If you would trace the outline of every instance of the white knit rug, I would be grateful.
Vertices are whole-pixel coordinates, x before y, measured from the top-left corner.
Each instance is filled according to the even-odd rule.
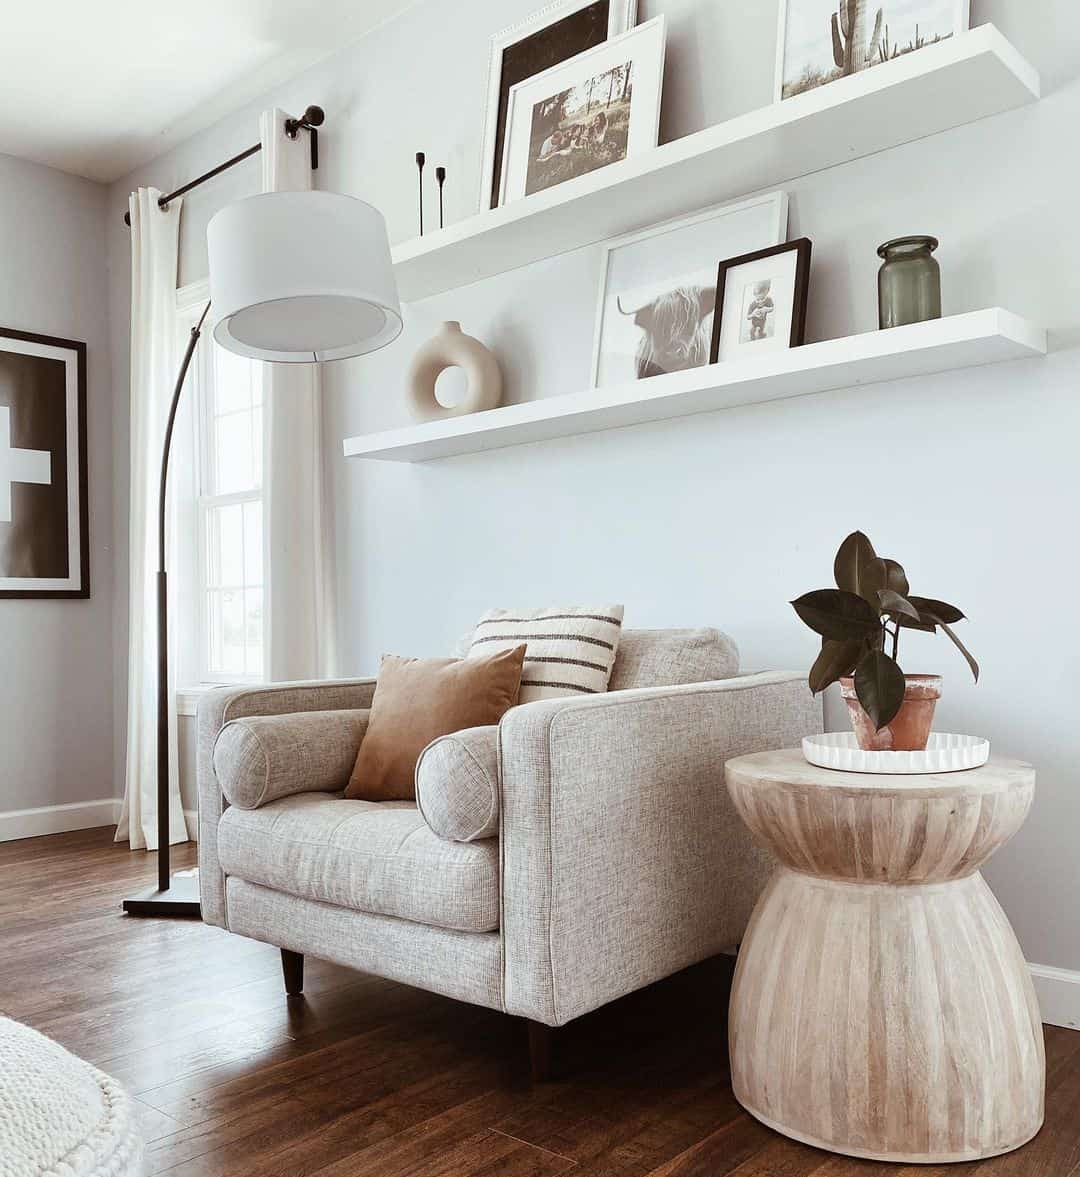
[[[34,1030],[0,1016],[0,1177],[136,1177],[142,1172],[141,1149],[132,1102],[115,1081]]]

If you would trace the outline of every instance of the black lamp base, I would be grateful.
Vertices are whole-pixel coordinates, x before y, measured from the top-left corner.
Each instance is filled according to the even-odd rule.
[[[136,916],[201,918],[198,876],[172,876],[169,888],[165,891],[155,886],[124,900],[122,905],[125,913]]]

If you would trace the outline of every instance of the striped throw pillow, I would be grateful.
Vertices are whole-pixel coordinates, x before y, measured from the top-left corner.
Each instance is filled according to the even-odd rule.
[[[594,607],[553,607],[531,611],[491,610],[482,617],[475,630],[469,652],[470,658],[525,644],[526,650],[520,689],[519,704],[545,699],[602,693],[607,690],[618,646],[624,611],[622,604]]]

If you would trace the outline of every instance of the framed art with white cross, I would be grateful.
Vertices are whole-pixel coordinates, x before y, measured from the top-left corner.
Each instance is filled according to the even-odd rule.
[[[89,598],[85,343],[0,328],[0,598]]]

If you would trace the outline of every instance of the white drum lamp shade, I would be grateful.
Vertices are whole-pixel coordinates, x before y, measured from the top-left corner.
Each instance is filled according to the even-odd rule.
[[[320,362],[364,354],[387,345],[402,331],[402,320],[384,218],[377,209],[351,196],[319,191],[264,193],[235,202],[215,214],[207,228],[213,339],[226,349],[251,358],[279,362]]]

